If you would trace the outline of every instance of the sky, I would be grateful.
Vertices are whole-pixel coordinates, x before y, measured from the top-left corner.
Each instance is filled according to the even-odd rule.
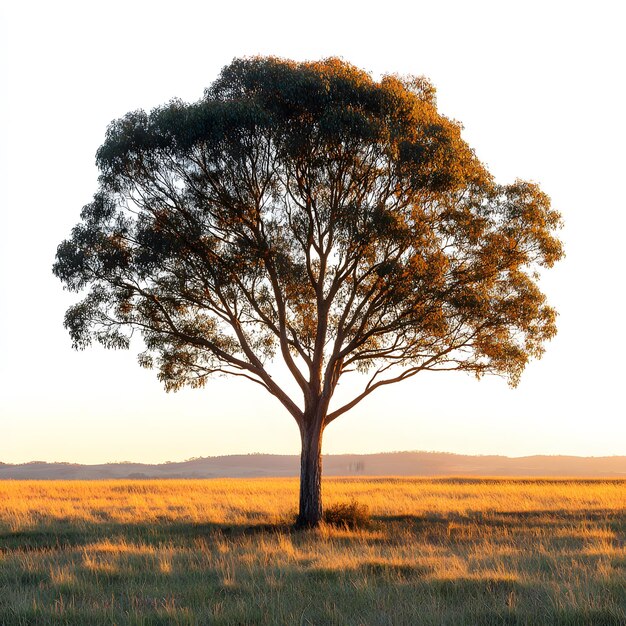
[[[517,456],[537,454],[626,455],[624,276],[626,101],[623,61],[626,56],[620,2],[387,1],[383,3],[320,1],[308,4],[270,0],[266,2],[84,2],[4,1],[0,10],[0,462],[15,463],[37,460],[95,463],[129,460],[154,463],[193,457],[256,452],[298,454],[300,438],[294,421],[274,398],[250,382],[216,377],[203,389],[166,394],[154,373],[136,365],[137,345],[129,351],[72,350],[62,315],[78,296],[64,291],[51,271],[57,245],[67,237],[98,186],[94,155],[110,121],[138,108],[149,110],[175,97],[194,102],[235,56],[273,55],[302,61],[338,56],[378,77],[386,73],[425,75],[435,84],[440,112],[463,123],[465,138],[501,184],[520,178],[538,182],[563,216],[566,258],[542,277],[541,286],[558,313],[558,336],[548,344],[543,360],[530,362],[516,390],[495,376],[479,381],[460,373],[423,374],[379,391],[329,426],[323,437],[325,453],[424,450]],[[349,380],[338,391],[347,398],[357,388]]]

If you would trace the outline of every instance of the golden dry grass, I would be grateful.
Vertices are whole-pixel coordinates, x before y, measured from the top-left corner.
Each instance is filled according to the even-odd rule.
[[[291,529],[299,484],[293,479],[232,479],[161,481],[0,481],[0,624],[499,624],[626,625],[626,480],[425,479],[385,478],[379,479],[327,479],[323,484],[326,505],[355,499],[369,507],[373,519],[368,528],[353,530],[324,526],[315,531],[296,532]]]

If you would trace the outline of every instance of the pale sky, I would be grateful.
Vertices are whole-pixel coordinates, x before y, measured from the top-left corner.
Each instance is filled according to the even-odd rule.
[[[563,239],[567,257],[543,278],[542,288],[559,313],[559,336],[548,344],[543,360],[530,363],[517,390],[496,377],[477,381],[465,374],[424,374],[376,393],[331,425],[323,436],[325,453],[427,450],[519,456],[533,454],[626,455],[624,296],[624,276],[626,97],[623,63],[626,53],[620,2],[387,1],[383,2],[162,2],[128,1],[86,2],[5,0],[0,12],[0,462],[37,460],[91,463],[124,460],[159,462],[202,456],[255,452],[299,453],[297,425],[277,401],[251,382],[215,378],[205,389],[166,394],[153,373],[137,366],[136,351],[108,352],[98,347],[76,353],[62,324],[64,312],[78,297],[65,291],[50,271],[57,245],[66,238],[98,186],[94,157],[110,121],[136,108],[150,109],[175,97],[194,102],[234,57],[261,54],[306,61],[337,55],[377,77],[385,73],[426,75],[436,86],[440,111],[464,124],[464,137],[500,183],[522,178],[538,182],[564,217]],[[339,391],[350,394],[349,381]]]

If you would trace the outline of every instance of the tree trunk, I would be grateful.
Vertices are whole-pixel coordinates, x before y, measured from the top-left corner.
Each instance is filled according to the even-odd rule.
[[[301,467],[299,513],[296,522],[296,528],[311,528],[317,526],[322,518],[321,482],[322,468],[321,450],[322,436],[322,426],[315,423],[301,429],[302,448],[301,455]]]

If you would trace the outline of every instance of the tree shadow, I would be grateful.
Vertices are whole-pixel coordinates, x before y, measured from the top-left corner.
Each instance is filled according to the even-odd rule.
[[[383,542],[400,543],[406,541],[406,530],[414,542],[441,543],[474,541],[487,535],[496,535],[505,528],[512,532],[525,532],[548,527],[553,531],[583,527],[587,524],[602,524],[615,532],[615,542],[621,546],[626,545],[626,510],[596,509],[590,511],[544,510],[527,511],[519,510],[486,512],[480,511],[464,514],[430,515],[373,515],[368,526],[361,529],[336,529],[334,540],[348,544],[363,537],[358,533],[371,530],[369,541],[376,543]],[[298,536],[316,531],[296,529],[294,523],[287,518],[273,523],[261,522],[188,522],[163,518],[156,521],[119,522],[109,519],[88,522],[56,517],[42,520],[35,526],[26,529],[0,531],[0,553],[15,551],[51,550],[86,545],[103,540],[140,541],[149,545],[161,545],[165,543],[176,545],[186,545],[195,540],[210,538],[238,538],[280,533]],[[262,512],[250,512],[250,518],[262,518]],[[404,528],[405,534],[398,533],[398,528]]]
[[[91,544],[97,541],[123,539],[127,541],[139,540],[149,545],[160,545],[164,543],[187,544],[193,540],[208,537],[235,537],[252,536],[270,533],[286,533],[295,532],[293,525],[287,522],[268,523],[182,522],[162,519],[156,523],[148,521],[138,523],[116,522],[109,520],[76,523],[72,518],[55,518],[42,521],[35,526],[22,530],[0,532],[0,554],[16,550],[26,551],[63,549]]]

